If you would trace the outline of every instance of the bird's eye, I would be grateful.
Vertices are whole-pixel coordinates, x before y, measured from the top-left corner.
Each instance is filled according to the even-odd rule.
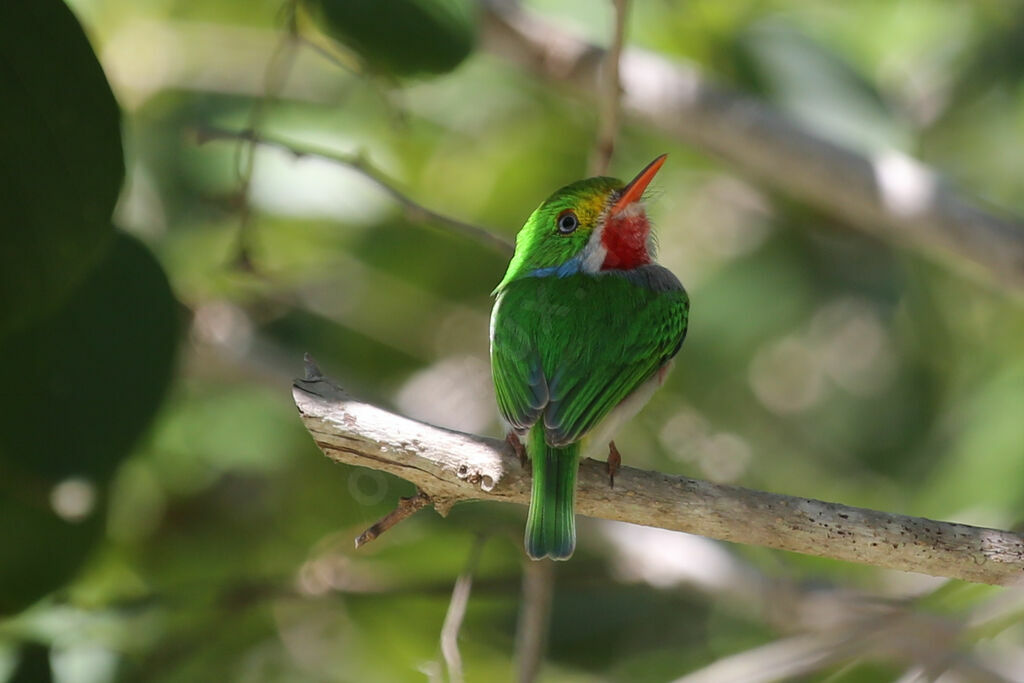
[[[570,209],[561,213],[557,220],[557,224],[558,232],[564,235],[572,234],[577,228],[579,224],[578,218]]]

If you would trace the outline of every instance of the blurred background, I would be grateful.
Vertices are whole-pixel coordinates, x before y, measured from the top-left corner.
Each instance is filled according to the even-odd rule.
[[[1024,680],[1024,601],[1014,592],[581,518],[576,556],[553,570],[527,569],[520,544],[526,508],[482,503],[458,505],[446,519],[425,510],[357,552],[351,540],[414,490],[405,480],[329,463],[299,421],[289,389],[307,351],[335,381],[358,397],[417,419],[499,437],[486,351],[490,292],[505,270],[508,254],[407,210],[364,173],[341,163],[223,136],[252,127],[266,137],[368,163],[416,203],[511,239],[531,211],[554,189],[586,175],[600,120],[595,101],[496,55],[478,31],[485,9],[468,0],[308,1],[298,10],[282,0],[41,0],[0,11],[8,70],[1,88],[3,243],[0,342],[0,681],[404,681],[460,679],[439,645],[456,578],[465,571],[473,583],[457,641],[465,680],[508,680],[538,667],[545,681],[787,680]],[[608,172],[627,179],[662,151],[670,154],[648,208],[659,235],[660,257],[692,294],[690,333],[666,386],[616,441],[628,465],[799,496],[1009,530],[1024,518],[1024,311],[1019,294],[980,274],[864,234],[843,220],[761,186],[722,162],[627,115]],[[995,213],[1024,214],[1024,4],[968,1],[638,0],[630,4],[626,43],[699,68],[709,79],[769,103],[809,131],[866,156],[894,149],[920,159],[965,195]],[[608,45],[615,19],[611,1],[531,0],[516,9],[596,44]],[[524,596],[524,585],[552,589],[547,653],[533,663],[516,629]]]

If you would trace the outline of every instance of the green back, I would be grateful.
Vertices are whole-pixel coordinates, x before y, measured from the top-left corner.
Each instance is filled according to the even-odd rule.
[[[542,418],[548,443],[555,446],[576,442],[598,424],[614,407],[663,366],[678,351],[686,332],[689,302],[685,290],[672,273],[657,264],[626,271],[606,271],[595,274],[579,273],[568,276],[520,277],[503,284],[492,314],[491,355],[497,400],[501,414],[518,432],[524,432]]]

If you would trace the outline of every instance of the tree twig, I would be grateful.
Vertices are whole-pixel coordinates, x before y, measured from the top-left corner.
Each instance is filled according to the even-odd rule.
[[[913,610],[904,605],[880,604],[872,610],[854,605],[847,618],[836,624],[790,636],[737,653],[725,656],[698,670],[677,679],[673,683],[715,683],[719,681],[743,681],[747,683],[769,683],[782,680],[796,680],[821,671],[840,662],[866,658],[900,663],[929,674],[917,678],[900,680],[937,680],[941,673],[951,672],[958,679],[988,683],[1004,683],[1005,679],[967,648],[963,648],[961,626],[956,620],[922,610]]]
[[[268,60],[263,72],[263,91],[261,96],[253,99],[248,116],[248,130],[260,131],[269,106],[278,99],[286,84],[295,62],[298,42],[295,26],[296,3],[293,1],[282,6],[282,19],[287,26]],[[233,265],[250,272],[256,270],[253,259],[254,245],[254,232],[253,217],[249,201],[249,196],[256,163],[255,138],[243,140],[236,146],[234,163],[238,184],[236,194],[239,213],[239,221]]]
[[[619,60],[623,110],[630,116],[719,158],[768,187],[809,204],[854,227],[888,241],[913,248],[987,276],[990,280],[1024,290],[1024,222],[987,211],[944,186],[935,172],[919,162],[894,150],[868,157],[816,135],[763,103],[710,82],[694,67],[637,49],[626,49]],[[538,19],[499,0],[482,0],[484,25],[481,43],[484,50],[532,71],[545,79],[569,86],[582,96],[592,98],[601,92],[601,71],[605,50],[576,37],[555,24]]]
[[[424,206],[399,189],[397,182],[378,169],[362,154],[347,154],[322,147],[266,136],[252,130],[229,130],[208,126],[198,126],[193,131],[198,144],[219,140],[248,141],[257,145],[283,150],[298,158],[309,157],[321,159],[350,168],[373,182],[404,208],[407,217],[412,221],[432,223],[446,228],[478,242],[504,255],[510,255],[514,248],[512,243],[489,229],[442,214]]]
[[[355,539],[355,547],[359,548],[375,539],[392,527],[432,503],[431,498],[421,491],[417,491],[417,495],[400,498],[396,509],[390,512],[367,529]]]
[[[577,513],[698,534],[709,537],[883,567],[985,583],[1011,585],[1024,580],[1024,536],[1006,531],[956,524],[729,486],[622,466],[614,489],[608,488],[605,464],[590,459],[581,464],[578,480]],[[528,503],[531,482],[506,441],[452,431],[409,419],[354,399],[321,375],[310,361],[306,379],[294,382],[293,396],[305,425],[324,454],[337,461],[386,471],[416,484],[443,516],[455,503],[470,500]]]
[[[535,562],[526,560],[523,577],[522,598],[516,633],[516,655],[519,683],[533,683],[538,677],[547,646],[555,573],[553,561],[544,560]]]
[[[459,683],[463,680],[462,661],[458,646],[458,637],[468,604],[471,590],[473,577],[479,563],[486,536],[480,534],[475,541],[465,568],[456,581],[441,632],[440,642],[442,653],[448,673],[448,683]]]
[[[604,175],[607,171],[614,149],[619,127],[620,101],[621,91],[619,69],[620,56],[622,52],[627,14],[627,0],[611,0],[615,15],[612,41],[607,52],[602,70],[603,85],[600,97],[600,113],[599,128],[595,145],[591,158],[589,175],[594,176]]]

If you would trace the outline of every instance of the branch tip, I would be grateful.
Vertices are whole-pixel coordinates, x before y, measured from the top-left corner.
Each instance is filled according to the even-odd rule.
[[[317,381],[323,379],[324,375],[316,362],[308,352],[303,355],[304,367],[304,375],[303,379],[306,381]]]
[[[397,507],[359,535],[354,542],[357,549],[372,541],[397,524],[433,502],[429,495],[418,489],[415,496],[400,498]]]

